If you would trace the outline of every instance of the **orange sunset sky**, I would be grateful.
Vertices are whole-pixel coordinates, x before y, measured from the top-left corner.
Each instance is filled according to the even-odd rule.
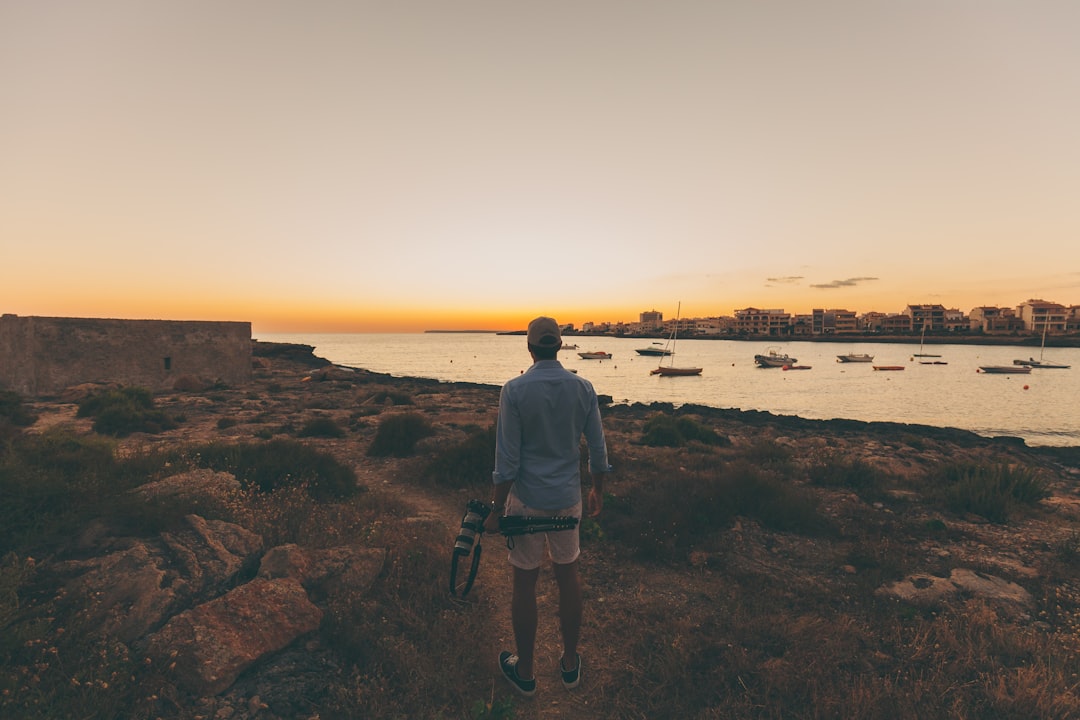
[[[542,312],[567,322],[632,320],[649,308],[686,316],[725,315],[749,306],[807,312],[816,307],[899,312],[909,303],[939,303],[966,311],[978,305],[1014,306],[1029,298],[1080,304],[1080,2],[1065,0],[637,1],[293,1],[0,0],[0,312],[20,315],[249,320],[258,332],[389,331],[459,328],[515,329]]]

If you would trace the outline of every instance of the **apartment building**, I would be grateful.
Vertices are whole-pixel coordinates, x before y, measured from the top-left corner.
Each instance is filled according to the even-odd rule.
[[[824,335],[854,333],[859,332],[859,323],[855,312],[844,309],[813,309],[812,314],[812,333],[816,335]]]
[[[790,334],[792,325],[792,316],[781,309],[768,309],[746,308],[734,311],[736,332],[743,334],[777,336]]]
[[[1068,311],[1063,305],[1038,299],[1029,299],[1018,306],[1017,313],[1023,324],[1024,329],[1030,332],[1042,334],[1045,330],[1048,334],[1065,333],[1068,316]]]
[[[1003,334],[1023,331],[1023,322],[1016,314],[1015,310],[1011,308],[1002,308],[991,306],[981,306],[972,309],[968,315],[968,328],[972,331],[981,332],[989,334]]]
[[[946,309],[941,304],[908,304],[903,313],[911,318],[911,329],[920,333],[924,328],[929,331],[942,331],[946,329]]]

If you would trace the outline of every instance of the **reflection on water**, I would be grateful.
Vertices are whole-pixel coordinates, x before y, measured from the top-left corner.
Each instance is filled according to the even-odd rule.
[[[637,355],[642,339],[575,337],[579,350],[560,353],[562,364],[591,380],[599,393],[611,396],[617,402],[671,402],[765,411],[814,419],[839,418],[921,424],[967,429],[987,436],[1009,435],[1023,438],[1031,445],[1080,445],[1080,349],[1053,349],[1045,358],[1074,366],[1070,369],[1033,370],[1029,375],[989,375],[978,372],[979,365],[1011,365],[1014,358],[1027,358],[1030,347],[935,345],[944,365],[921,365],[913,355],[918,345],[802,342],[771,343],[812,369],[800,371],[757,368],[752,357],[765,349],[765,343],[679,339],[675,364],[704,367],[703,375],[694,377],[663,377],[650,374],[658,359]],[[524,337],[488,334],[431,333],[427,334],[262,334],[256,339],[314,345],[316,354],[337,364],[400,376],[411,376],[499,385],[528,368],[530,361]],[[870,363],[837,363],[837,354],[866,353],[876,356],[873,364],[905,366],[903,371],[875,371]],[[582,360],[576,353],[600,349],[613,354],[613,360]]]

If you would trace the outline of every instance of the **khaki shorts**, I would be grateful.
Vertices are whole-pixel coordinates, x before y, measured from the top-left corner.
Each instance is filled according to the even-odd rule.
[[[571,529],[522,535],[507,538],[510,546],[509,561],[512,565],[523,570],[532,570],[540,567],[544,558],[545,540],[552,562],[558,564],[569,564],[578,559],[580,552],[579,531],[576,527]],[[571,507],[553,511],[536,509],[525,506],[512,491],[507,499],[506,514],[518,516],[573,516],[580,520],[582,512],[582,502]]]

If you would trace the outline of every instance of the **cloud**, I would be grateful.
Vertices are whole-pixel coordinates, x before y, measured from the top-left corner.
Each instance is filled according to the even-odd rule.
[[[805,278],[802,276],[785,276],[783,277],[770,277],[766,279],[766,286],[771,287],[776,284],[783,285],[788,285],[797,284]]]
[[[809,287],[817,289],[832,289],[848,287],[856,287],[858,284],[879,280],[875,277],[858,277],[842,280],[835,280],[827,283],[811,284]]]

